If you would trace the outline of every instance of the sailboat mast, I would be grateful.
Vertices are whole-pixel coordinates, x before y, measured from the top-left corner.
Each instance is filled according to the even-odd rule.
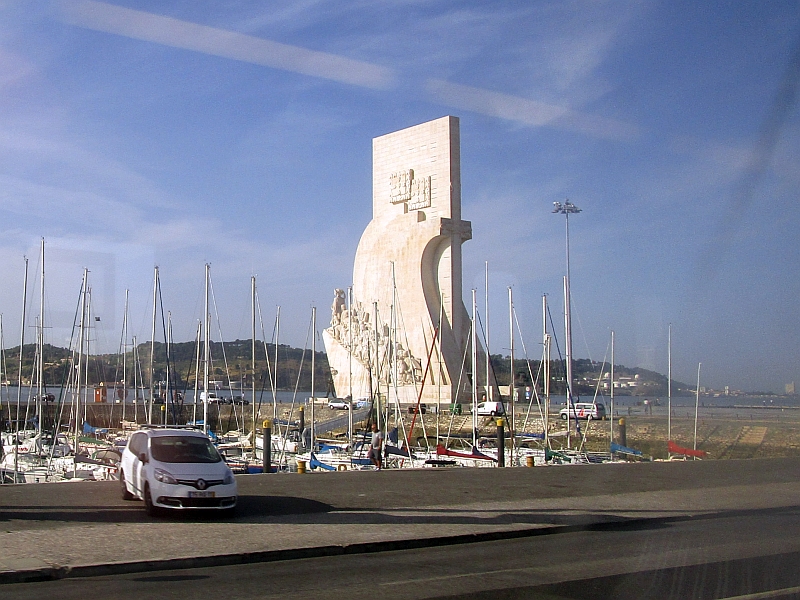
[[[128,382],[127,379],[127,327],[129,304],[129,290],[125,289],[125,305],[123,318],[122,339],[122,345],[123,373],[122,382],[123,384],[121,401],[122,405],[122,420],[124,421],[126,417],[126,406]]]
[[[694,423],[694,438],[693,449],[696,450],[697,448],[697,428],[698,416],[699,400],[700,378],[701,364],[703,363],[698,363],[697,377],[696,396],[696,401]]]
[[[251,367],[252,379],[251,383],[252,391],[252,396],[251,400],[252,408],[252,428],[251,426],[253,455],[255,458],[256,442],[256,277],[251,275]]]
[[[392,386],[394,390],[395,422],[396,427],[400,422],[400,402],[398,386],[397,341],[397,323],[398,319],[395,262],[391,261],[392,285],[392,297],[390,321],[391,326],[390,333],[389,354],[391,361],[391,374]],[[387,400],[389,395],[388,376],[387,378]]]
[[[490,361],[489,324],[489,274],[488,259],[485,263],[485,334],[486,356],[485,374],[486,396],[486,400],[493,400],[493,392],[490,383]]]
[[[611,350],[610,391],[610,444],[614,443],[614,394],[615,352],[615,334],[613,330],[611,332]]]
[[[348,421],[348,440],[351,450],[353,446],[353,411],[354,405],[353,401],[352,378],[352,354],[353,350],[352,339],[352,286],[349,286],[347,292],[348,328],[348,396],[349,400]]]
[[[565,275],[564,280],[565,331],[565,346],[566,378],[566,390],[567,424],[567,448],[571,447],[570,438],[572,414],[572,374],[571,331],[570,304],[569,277]]]
[[[90,349],[91,333],[92,296],[92,289],[89,285],[87,288],[86,313],[86,344],[84,353],[85,357],[83,401],[83,421],[88,421],[88,390]]]
[[[16,410],[15,420],[16,424],[15,430],[18,435],[19,431],[19,417],[21,406],[22,376],[24,346],[27,299],[28,271],[28,258],[24,256],[24,277],[22,303],[22,314],[20,332],[19,363],[18,374],[18,388]],[[18,469],[18,455],[19,441],[17,436],[17,442],[14,447],[15,457],[15,473]]]
[[[162,406],[163,415],[162,424],[166,424],[168,420],[168,408],[171,402],[174,410],[174,399],[172,396],[171,385],[170,387],[172,371],[170,367],[172,335],[172,330],[171,311],[168,311],[167,331],[166,340],[166,384],[164,404]]]
[[[380,431],[384,431],[386,424],[386,416],[383,411],[384,407],[381,405],[380,371],[380,363],[378,329],[378,304],[376,300],[373,304],[373,334],[375,343],[374,362],[375,381],[374,385],[375,389],[375,401],[377,404],[377,408],[376,412],[378,420],[378,426]]]
[[[671,383],[672,379],[671,374],[671,322],[668,327],[668,437],[668,441],[672,440],[671,433],[671,395]]]
[[[204,363],[203,386],[204,395],[203,404],[203,432],[207,433],[208,429],[209,375],[210,347],[209,342],[210,324],[209,301],[209,277],[210,265],[206,262],[205,269],[204,306]]]
[[[197,405],[199,397],[199,384],[200,362],[200,349],[202,330],[202,322],[198,321],[196,337],[196,356],[194,376],[194,384],[192,414],[192,423],[196,425],[197,417]]]
[[[43,384],[44,362],[43,356],[45,319],[44,315],[45,297],[44,293],[45,273],[45,241],[43,237],[41,240],[41,260],[40,287],[40,307],[39,330],[38,340],[39,348],[38,370],[37,374],[38,382],[37,403],[38,425],[40,444],[40,450],[43,451],[43,436],[42,432],[43,418],[42,411],[44,388]],[[55,445],[55,437],[53,442]]]
[[[315,445],[315,368],[316,346],[316,307],[312,305],[312,346],[311,369],[311,451],[313,452]]]
[[[143,392],[143,382],[141,379],[141,375],[138,351],[136,340],[136,336],[132,336],[132,341],[133,389],[134,393],[133,398],[134,422],[138,424],[138,406],[137,401],[139,390],[138,384],[141,383],[142,394]],[[137,371],[139,374],[139,380],[137,383]]]
[[[84,268],[81,297],[81,312],[79,334],[79,344],[78,357],[77,376],[75,388],[76,390],[75,417],[75,439],[74,450],[76,457],[79,453],[79,441],[81,426],[81,391],[85,329],[85,324],[87,307],[88,279],[88,269]],[[75,463],[74,472],[74,476],[77,469],[77,463]]]
[[[147,418],[147,423],[152,424],[152,411],[154,396],[154,350],[157,304],[157,297],[159,274],[159,268],[155,265],[154,270],[153,299],[152,310],[151,344],[150,347],[150,385]]]
[[[471,350],[472,384],[472,423],[473,427],[472,436],[473,447],[477,447],[478,414],[477,413],[478,398],[477,387],[477,343],[476,326],[477,320],[476,293],[476,289],[472,288],[472,321]]]
[[[515,444],[515,381],[514,358],[514,338],[513,315],[513,294],[512,289],[509,285],[508,290],[509,315],[510,351],[510,386],[509,390],[510,416],[510,422],[508,425],[508,431],[511,441],[511,459],[512,465],[514,460]],[[499,449],[499,451],[504,451],[504,449]]]
[[[440,293],[440,308],[437,329],[439,333],[437,340],[437,362],[439,367],[438,371],[436,428],[436,444],[438,448],[440,441],[440,423],[442,392],[443,370],[442,359],[442,327],[444,308],[443,295]],[[451,398],[451,404],[454,406],[458,399],[456,398]]]
[[[543,293],[542,300],[543,321],[544,367],[544,445],[546,449],[549,448],[549,420],[550,398],[550,337],[547,330],[547,296]]]
[[[275,354],[274,363],[273,388],[273,415],[274,423],[277,419],[277,390],[278,368],[278,351],[280,327],[280,313],[281,307],[278,305],[276,315],[275,338]]]

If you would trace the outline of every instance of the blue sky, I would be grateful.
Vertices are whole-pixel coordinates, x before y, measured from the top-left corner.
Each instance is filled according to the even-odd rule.
[[[149,339],[153,265],[160,267],[164,306],[172,315],[175,340],[191,340],[202,313],[204,264],[209,261],[222,339],[249,338],[250,275],[256,275],[265,326],[271,334],[276,307],[281,306],[281,341],[305,346],[311,305],[320,306],[320,328],[326,324],[333,288],[350,285],[356,244],[371,215],[371,138],[451,113],[461,119],[463,217],[472,222],[473,239],[464,245],[464,293],[477,286],[482,306],[485,262],[489,261],[491,351],[508,354],[507,286],[512,286],[523,340],[531,357],[540,357],[541,294],[548,293],[555,321],[561,322],[564,251],[564,217],[551,214],[552,202],[569,198],[584,211],[571,219],[574,355],[603,361],[614,329],[617,363],[667,372],[667,324],[672,323],[674,378],[694,383],[698,362],[704,363],[701,385],[777,391],[800,376],[799,142],[800,12],[797,2],[440,2],[436,1],[122,2],[0,0],[0,298],[5,347],[18,344],[24,255],[30,258],[29,340],[38,311],[38,246],[46,238],[46,340],[66,346],[84,267],[90,268],[93,309],[101,318],[92,341],[103,352],[119,345],[125,290],[130,289],[130,333]]]

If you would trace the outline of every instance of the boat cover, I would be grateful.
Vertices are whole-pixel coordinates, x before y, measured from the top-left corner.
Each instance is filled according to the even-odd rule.
[[[324,470],[333,471],[337,469],[330,465],[320,462],[316,457],[314,453],[311,453],[310,468],[320,468]]]
[[[641,451],[617,444],[612,442],[610,446],[610,451],[613,453],[622,453],[635,455],[639,456],[643,455]]]
[[[440,456],[447,456],[473,459],[497,461],[497,459],[479,452],[474,446],[471,453],[464,453],[450,450],[439,444],[436,448],[436,454]]]
[[[679,454],[687,456],[699,457],[702,458],[707,456],[707,452],[700,450],[695,450],[687,448],[682,447],[676,444],[672,440],[668,440],[668,452],[674,454]]]

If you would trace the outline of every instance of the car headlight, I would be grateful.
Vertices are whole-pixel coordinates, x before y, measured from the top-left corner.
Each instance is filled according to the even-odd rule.
[[[157,481],[167,484],[177,484],[177,480],[167,471],[159,468],[154,469],[154,476]]]
[[[229,485],[234,483],[234,476],[231,470],[228,470],[225,475],[224,478],[223,482],[225,485]]]

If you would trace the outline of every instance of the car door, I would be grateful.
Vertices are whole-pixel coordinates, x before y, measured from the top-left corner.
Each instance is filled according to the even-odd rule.
[[[130,470],[131,476],[130,482],[134,488],[136,495],[143,497],[144,481],[143,464],[139,457],[142,452],[147,452],[147,436],[143,433],[135,433],[131,439],[129,447],[131,451],[131,466]]]

